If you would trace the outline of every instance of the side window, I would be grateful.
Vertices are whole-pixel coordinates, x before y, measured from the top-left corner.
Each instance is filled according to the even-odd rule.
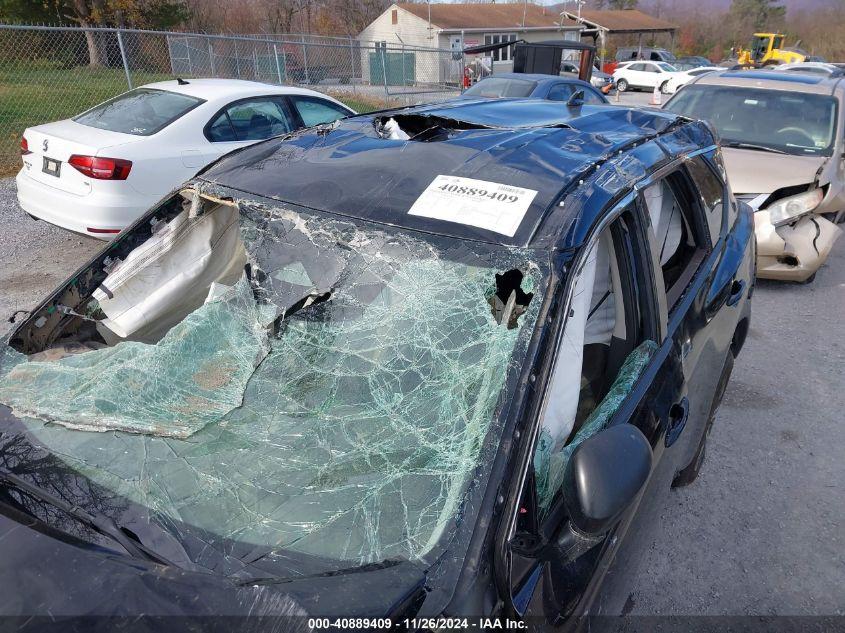
[[[305,126],[308,127],[334,121],[344,117],[349,116],[349,112],[340,106],[329,101],[312,97],[306,97],[293,95],[289,97],[294,107],[300,116]]]
[[[604,104],[605,100],[590,88],[576,85],[563,83],[555,85],[549,92],[547,99],[554,101],[567,101],[577,89],[583,89],[584,96],[583,100],[585,104]]]
[[[575,273],[574,286],[568,316],[553,368],[541,421],[541,430],[533,460],[534,476],[540,515],[545,517],[561,487],[565,467],[571,454],[580,443],[606,427],[634,384],[656,348],[656,344],[648,338],[654,335],[646,316],[653,313],[645,307],[643,269],[635,270],[635,262],[644,260],[634,252],[633,213],[626,211],[586,247],[584,257]]]
[[[290,117],[281,100],[277,98],[263,97],[240,101],[233,104],[229,107],[206,128],[206,137],[213,142],[236,140],[241,141],[252,141],[261,140],[289,132],[293,129]]]
[[[227,113],[224,111],[207,126],[205,134],[207,139],[212,142],[233,142],[238,140]]]
[[[645,64],[637,63],[638,64],[633,64],[628,67],[629,70],[636,71],[644,71],[645,67]]]
[[[571,84],[563,83],[561,84],[557,84],[551,88],[547,97],[548,100],[557,101],[566,101],[571,97],[575,90],[574,86]],[[587,94],[585,90],[585,101]]]
[[[659,67],[654,64],[645,64],[645,70],[648,72],[655,73],[659,73],[661,72]]]
[[[711,247],[699,209],[688,182],[682,172],[678,171],[644,189],[641,194],[643,203],[650,219],[650,231],[655,258],[659,263],[667,299],[667,308],[670,312],[678,301]]]
[[[722,229],[724,207],[723,203],[725,196],[725,186],[707,164],[702,157],[698,156],[688,163],[687,167],[694,182],[701,196],[701,200],[708,226],[712,245],[718,241]]]

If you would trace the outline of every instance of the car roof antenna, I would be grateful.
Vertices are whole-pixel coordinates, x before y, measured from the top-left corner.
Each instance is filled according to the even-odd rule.
[[[189,85],[189,82],[179,77],[177,77],[177,84],[180,85]]]

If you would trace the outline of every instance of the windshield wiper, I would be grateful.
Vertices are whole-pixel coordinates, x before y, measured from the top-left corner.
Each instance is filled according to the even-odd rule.
[[[749,150],[762,151],[779,154],[788,154],[785,151],[766,146],[738,141],[731,141],[727,142],[722,142],[722,146],[730,148],[747,149]]]
[[[398,558],[389,558],[380,562],[372,563],[366,563],[361,565],[313,574],[288,577],[275,576],[261,577],[254,577],[240,580],[235,584],[242,586],[281,584],[295,581],[296,580],[333,577],[366,572],[397,566],[406,560]]]
[[[115,541],[133,557],[146,560],[165,565],[174,565],[170,561],[153,551],[116,524],[114,520],[105,515],[92,513],[74,504],[68,502],[34,485],[13,473],[0,471],[0,486],[12,488],[53,506],[97,532]]]

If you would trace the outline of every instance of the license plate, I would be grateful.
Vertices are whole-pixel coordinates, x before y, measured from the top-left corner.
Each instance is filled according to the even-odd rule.
[[[59,177],[61,168],[61,162],[50,158],[44,157],[42,171],[47,174],[57,177]]]

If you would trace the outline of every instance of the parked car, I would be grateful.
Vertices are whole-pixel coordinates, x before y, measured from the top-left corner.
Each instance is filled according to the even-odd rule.
[[[781,64],[771,68],[776,71],[801,72],[817,74],[828,76],[833,76],[837,77],[845,74],[845,70],[838,66],[831,63],[823,62],[802,62],[804,63]]]
[[[841,221],[845,212],[845,184],[841,158],[845,152],[843,120],[845,89],[839,79],[817,75],[769,70],[751,70],[706,74],[694,79],[664,106],[671,112],[711,122],[720,135],[728,175],[733,191],[755,210],[755,228],[758,246],[758,277],[811,283],[841,233],[835,223]]]
[[[622,62],[634,60],[644,60],[668,62],[673,62],[677,59],[672,53],[667,50],[662,48],[644,47],[623,47],[618,49],[615,58],[617,62]]]
[[[665,500],[670,486],[689,484],[702,466],[707,434],[748,329],[754,252],[751,211],[730,196],[714,138],[706,125],[660,111],[599,105],[572,109],[541,99],[455,101],[379,112],[269,140],[226,156],[150,210],[38,305],[0,345],[0,584],[6,588],[4,615],[32,617],[173,615],[387,617],[409,629],[440,627],[433,619],[487,615],[553,621],[586,613],[619,613],[629,598],[635,552],[652,547],[657,525],[678,506]]]
[[[64,228],[103,239],[110,239],[168,192],[193,176],[201,169],[224,154],[266,138],[354,114],[351,109],[331,97],[306,89],[230,79],[182,79],[148,84],[118,96],[71,119],[26,128],[21,143],[23,166],[16,179],[19,205],[26,213]]]
[[[605,94],[612,88],[613,80],[611,75],[594,67],[590,80],[591,85],[597,88]],[[578,77],[580,71],[579,67],[575,62],[569,61],[563,61],[561,64],[561,74]]]
[[[714,66],[713,64],[708,58],[700,56],[687,56],[683,57],[680,57],[670,63],[680,70],[690,70],[694,68]]]
[[[695,77],[714,72],[724,72],[724,68],[713,66],[707,67],[698,67],[677,73],[664,84],[662,91],[667,94],[673,94]]]
[[[665,92],[669,81],[679,75],[676,67],[664,62],[634,62],[618,66],[612,75],[618,91],[624,92],[630,89],[639,89],[652,90],[656,87]]]
[[[499,73],[480,80],[461,94],[460,99],[478,99],[521,98],[544,99],[554,101],[568,101],[576,91],[583,91],[583,102],[589,104],[599,104],[608,103],[606,97],[598,90],[588,83],[580,80],[541,74],[513,73]]]

